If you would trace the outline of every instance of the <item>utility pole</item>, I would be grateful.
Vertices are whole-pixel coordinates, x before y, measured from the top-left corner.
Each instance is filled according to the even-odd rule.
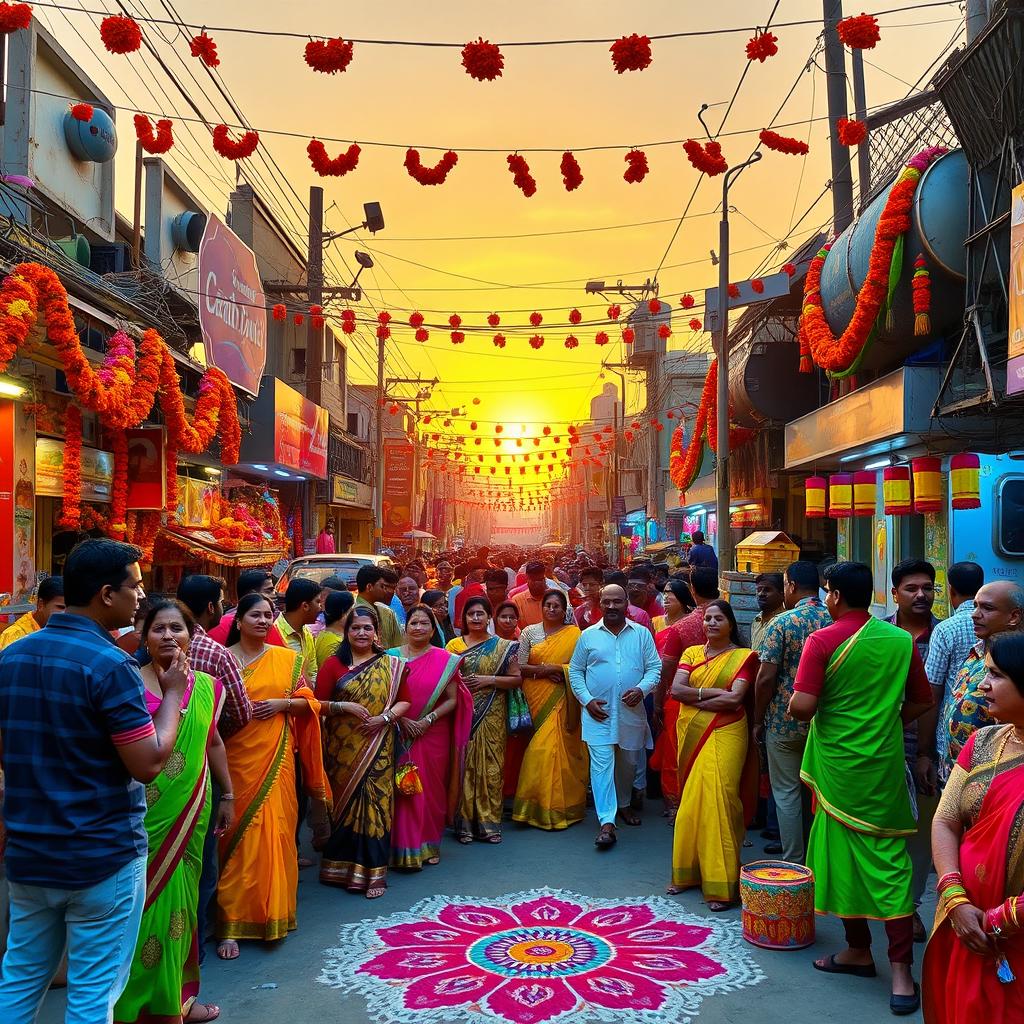
[[[843,16],[842,0],[823,0],[825,63],[827,79],[827,99],[829,122],[834,127],[840,118],[847,118],[847,83],[844,47],[837,34],[837,26]],[[833,128],[830,139],[834,231],[839,234],[853,221],[853,189],[849,150],[839,142],[838,134]]]
[[[851,72],[854,101],[854,115],[857,120],[864,122],[867,116],[867,110],[863,54],[861,49],[854,48],[851,55]],[[870,191],[871,175],[870,143],[866,141],[857,147],[858,171],[858,186],[860,205],[862,210]]]
[[[615,498],[621,497],[620,456],[620,433],[624,430],[626,402],[626,380],[624,370],[631,369],[630,364],[602,362],[602,367],[612,371],[619,379],[621,387],[613,407],[613,450],[612,493],[609,505],[610,521],[613,528],[610,532],[612,536],[613,549],[611,553],[617,560],[619,545],[619,523],[613,506]]]
[[[383,415],[385,399],[385,340],[379,332],[377,346],[377,395],[375,429],[375,446],[377,461],[375,479],[375,518],[374,547],[375,553],[380,553],[383,546],[383,494],[384,472],[383,431]]]
[[[322,187],[311,185],[309,203],[309,225],[307,279],[307,292],[310,305],[323,306],[323,209],[324,193]],[[307,320],[306,369],[306,393],[309,400],[319,405],[322,397],[323,358],[323,345],[324,327],[314,326],[313,317],[309,316]]]

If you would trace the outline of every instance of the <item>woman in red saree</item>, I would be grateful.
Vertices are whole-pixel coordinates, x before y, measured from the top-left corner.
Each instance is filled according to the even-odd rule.
[[[987,699],[987,710],[1000,724],[979,729],[967,740],[947,783],[932,826],[933,858],[938,876],[939,903],[923,966],[923,1007],[925,1024],[1022,1024],[1024,1020],[1024,759],[1024,633],[1007,633],[994,640],[986,657],[987,674],[979,688]]]

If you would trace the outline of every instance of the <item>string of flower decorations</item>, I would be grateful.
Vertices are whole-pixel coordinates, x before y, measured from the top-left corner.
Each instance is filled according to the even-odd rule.
[[[827,323],[820,291],[823,267],[832,243],[824,245],[811,261],[805,281],[802,315],[799,322],[800,372],[810,373],[815,365],[825,370],[834,378],[841,378],[856,372],[873,340],[880,321],[891,307],[894,291],[901,277],[904,237],[911,224],[910,217],[915,193],[924,170],[947,151],[944,147],[928,147],[912,157],[889,192],[874,235],[866,278],[856,298],[855,309],[845,330],[838,337]]]
[[[116,459],[111,515],[105,529],[117,540],[126,536],[127,452],[125,431],[142,423],[158,400],[167,425],[167,493],[176,494],[176,462],[169,455],[180,450],[195,454],[205,450],[216,435],[220,438],[222,462],[227,465],[238,463],[241,437],[234,392],[225,373],[212,366],[203,373],[192,419],[188,417],[173,356],[157,331],[146,329],[138,346],[121,330],[110,338],[102,364],[96,369],[83,351],[64,285],[52,269],[33,262],[16,265],[0,286],[0,373],[7,367],[18,351],[32,345],[37,327],[45,327],[46,336],[55,348],[76,403],[70,403],[65,414],[65,466],[61,523],[72,530],[81,527],[81,481],[82,409],[94,412],[109,435]]]

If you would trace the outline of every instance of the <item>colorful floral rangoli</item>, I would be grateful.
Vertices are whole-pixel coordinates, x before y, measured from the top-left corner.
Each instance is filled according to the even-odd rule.
[[[617,1024],[652,1024],[661,1021],[683,1024],[696,1013],[703,998],[758,983],[763,976],[744,948],[738,924],[688,915],[678,904],[659,897],[604,900],[551,889],[541,889],[482,900],[443,896],[423,900],[406,912],[342,927],[337,949],[328,950],[319,982],[365,998],[369,1018],[382,1024],[436,1024],[452,1022],[496,1021],[511,1024],[578,1024],[613,1021]]]

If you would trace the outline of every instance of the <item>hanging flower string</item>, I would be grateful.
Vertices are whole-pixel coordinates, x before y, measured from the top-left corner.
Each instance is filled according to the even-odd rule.
[[[304,56],[305,62],[314,70],[321,73],[331,75],[346,71],[353,57],[353,43],[339,38],[333,38],[325,40],[311,40],[305,45]]]
[[[760,141],[767,148],[788,155],[805,155],[810,151],[807,142],[790,137],[783,136],[769,129],[763,129],[759,135]]]
[[[651,41],[648,36],[634,33],[620,38],[611,45],[610,50],[613,65],[616,71],[620,75],[627,71],[637,71],[646,69],[652,62]]]
[[[355,169],[358,164],[361,150],[357,143],[353,143],[336,157],[330,158],[323,143],[313,138],[307,146],[307,153],[314,171],[321,177],[340,177]]]
[[[568,151],[563,153],[560,164],[560,169],[566,191],[571,192],[580,186],[584,180],[580,166],[577,160],[572,152]]]
[[[204,31],[190,39],[190,51],[192,56],[201,60],[207,67],[215,68],[220,65],[216,42]]]
[[[81,525],[81,487],[82,483],[81,458],[83,438],[82,433],[82,411],[75,403],[68,403],[64,413],[65,442],[63,460],[63,504],[59,519],[59,525],[70,530],[78,530]]]
[[[256,131],[248,130],[237,140],[233,139],[227,126],[223,124],[218,124],[213,131],[213,145],[216,152],[224,158],[236,161],[251,156],[257,148],[259,143],[259,136]]]
[[[134,125],[138,141],[145,152],[156,155],[168,152],[173,147],[173,130],[172,121],[168,119],[161,119],[156,122],[155,129],[153,124],[145,114],[138,113],[134,117]]]
[[[537,189],[536,182],[531,173],[527,161],[520,154],[512,154],[507,157],[508,167],[512,174],[514,183],[523,193],[528,198],[535,194]]]
[[[912,280],[912,296],[915,316],[914,335],[920,337],[927,337],[931,332],[930,314],[931,302],[931,275],[923,254],[919,254],[915,261],[915,268]]]
[[[627,164],[627,168],[623,176],[624,180],[629,184],[642,182],[647,175],[649,170],[646,154],[642,151],[634,149],[628,152],[624,158]]]
[[[841,42],[852,49],[873,49],[879,41],[881,37],[877,18],[872,15],[863,14],[842,19],[837,26],[837,33]]]
[[[142,33],[140,27],[134,19],[125,15],[110,15],[102,19],[100,26],[100,34],[102,42],[108,51],[115,54],[125,55],[139,50],[142,44]]]
[[[422,185],[440,185],[445,181],[449,173],[458,162],[458,155],[452,151],[447,151],[434,166],[426,166],[422,164],[418,150],[410,148],[406,153],[404,164],[410,176]]]
[[[462,50],[462,64],[469,76],[479,81],[491,81],[503,75],[504,60],[499,47],[479,37],[477,41],[469,41]]]
[[[720,144],[715,141],[708,141],[705,145],[693,140],[688,140],[683,147],[688,159],[693,167],[702,173],[710,177],[717,176],[728,170],[728,164],[723,156]]]
[[[0,3],[0,34],[6,35],[21,30],[30,28],[32,20],[32,7],[26,3],[10,3],[5,1]]]
[[[775,56],[778,52],[778,37],[765,29],[756,33],[746,44],[746,54],[749,61],[756,60],[763,63],[770,57]]]
[[[867,138],[868,130],[865,122],[858,120],[852,120],[845,118],[841,118],[836,122],[837,136],[840,144],[847,147],[858,145]]]

